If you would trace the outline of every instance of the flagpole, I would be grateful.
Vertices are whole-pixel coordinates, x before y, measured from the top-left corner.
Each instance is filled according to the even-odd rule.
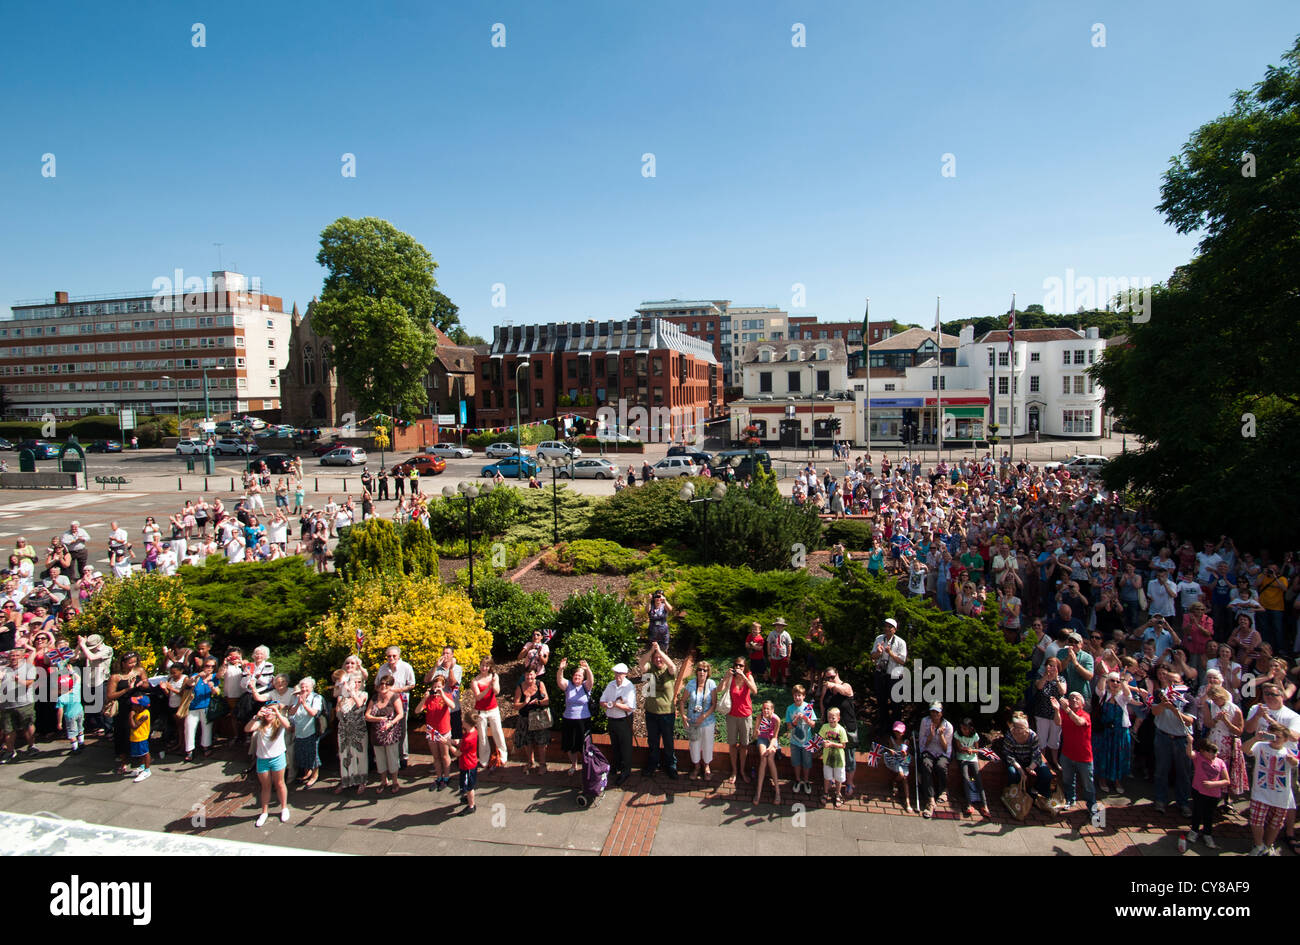
[[[1009,328],[1009,360],[1011,376],[1010,385],[1010,400],[1009,465],[1014,465],[1014,432],[1016,413],[1016,403],[1015,398],[1017,377],[1014,342],[1016,295],[1013,290]]]
[[[866,370],[865,413],[866,441],[866,448],[868,463],[870,465],[871,443],[870,406],[871,406],[869,336],[869,298],[868,296],[864,313],[863,334],[863,354]]]
[[[941,457],[943,446],[942,383],[941,369],[942,365],[942,338],[940,322],[940,303],[941,297],[936,296],[936,342],[938,347],[936,362],[936,390],[937,398],[936,421],[936,451],[937,457]]]

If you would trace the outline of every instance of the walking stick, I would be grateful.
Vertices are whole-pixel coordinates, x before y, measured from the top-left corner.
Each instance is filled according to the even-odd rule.
[[[914,785],[914,793],[916,800],[916,806],[918,811],[920,810],[919,793],[919,782],[920,758],[916,733],[912,734],[914,771],[913,775]]]

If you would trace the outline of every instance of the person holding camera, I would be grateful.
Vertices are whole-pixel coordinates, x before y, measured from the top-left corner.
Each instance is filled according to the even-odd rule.
[[[731,765],[731,772],[725,783],[736,784],[738,775],[745,784],[751,783],[746,765],[749,747],[753,740],[753,720],[752,697],[757,694],[758,688],[753,676],[746,668],[746,660],[737,656],[726,680],[730,706],[726,719],[727,735]]]
[[[417,707],[416,711],[423,711],[425,715],[425,731],[434,760],[434,791],[440,791],[449,783],[451,755],[450,750],[453,737],[451,722],[451,710],[453,701],[446,691],[446,675],[434,676],[432,684],[425,697]]]
[[[872,657],[875,663],[874,686],[880,725],[886,727],[901,719],[902,705],[893,699],[891,692],[896,680],[906,675],[907,646],[905,641],[897,635],[897,621],[888,617],[884,622],[885,631],[876,637],[872,646]]]
[[[286,824],[290,819],[290,811],[287,802],[287,789],[284,778],[286,763],[286,748],[285,733],[293,726],[279,703],[269,703],[260,708],[255,717],[247,723],[244,730],[251,735],[256,757],[256,770],[261,789],[261,811],[255,822],[256,827],[262,827],[268,818],[271,793],[275,791],[280,804],[280,820]]]
[[[294,762],[297,773],[296,783],[305,788],[311,788],[318,780],[320,764],[318,747],[320,735],[318,728],[318,719],[325,708],[323,697],[315,692],[315,680],[309,676],[301,679],[294,690],[294,701],[289,716],[293,724],[294,736]]]
[[[1167,618],[1158,614],[1153,614],[1146,622],[1136,628],[1137,636],[1143,643],[1150,641],[1154,643],[1155,649],[1155,658],[1157,662],[1163,661],[1166,652],[1171,647],[1181,645],[1181,639],[1174,631],[1172,626]]]
[[[1268,565],[1259,577],[1256,588],[1259,603],[1262,608],[1257,614],[1257,625],[1263,640],[1271,644],[1275,652],[1280,652],[1285,646],[1283,635],[1283,617],[1285,609],[1285,596],[1289,586],[1288,580],[1280,574],[1277,565]]]

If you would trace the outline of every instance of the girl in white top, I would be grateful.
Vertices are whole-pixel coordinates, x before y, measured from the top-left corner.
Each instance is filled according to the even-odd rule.
[[[287,544],[288,522],[283,512],[277,510],[272,520],[268,523],[267,536],[271,545],[276,546],[283,550]]]
[[[260,828],[267,821],[271,791],[274,787],[280,803],[280,821],[287,823],[290,818],[284,774],[286,765],[285,752],[285,733],[292,725],[279,704],[271,703],[262,708],[246,726],[245,731],[252,734],[252,741],[257,760],[256,765],[257,774],[261,787],[261,812],[254,824]]]

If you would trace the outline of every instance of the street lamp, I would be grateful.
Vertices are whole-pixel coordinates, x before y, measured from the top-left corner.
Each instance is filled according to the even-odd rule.
[[[553,539],[555,545],[560,541],[558,529],[558,492],[557,479],[560,469],[570,465],[572,461],[572,456],[566,457],[551,455],[544,458],[539,458],[540,465],[547,467],[552,471],[553,499]]]
[[[208,390],[208,370],[219,371],[223,371],[225,368],[219,365],[210,369],[206,368],[202,368],[204,403],[205,421],[212,421],[212,416],[210,406]]]
[[[472,502],[481,495],[485,495],[493,490],[494,484],[489,481],[480,486],[472,482],[460,481],[456,487],[447,484],[442,490],[443,496],[449,500],[456,498],[458,494],[464,497],[466,508],[466,526],[469,566],[469,595],[472,602],[474,582],[473,561]]]
[[[517,479],[523,479],[522,427],[520,405],[520,383],[519,374],[520,370],[529,367],[530,363],[529,359],[523,359],[517,363],[515,370],[516,389],[515,393],[516,407],[516,417],[517,423],[516,427],[517,449]]]
[[[687,481],[679,492],[680,499],[692,505],[704,503],[704,556],[706,563],[709,559],[709,545],[708,508],[711,503],[720,502],[726,495],[726,486],[722,483],[716,483],[706,496],[697,497],[694,483]],[[733,464],[738,464],[739,457],[733,458]]]

